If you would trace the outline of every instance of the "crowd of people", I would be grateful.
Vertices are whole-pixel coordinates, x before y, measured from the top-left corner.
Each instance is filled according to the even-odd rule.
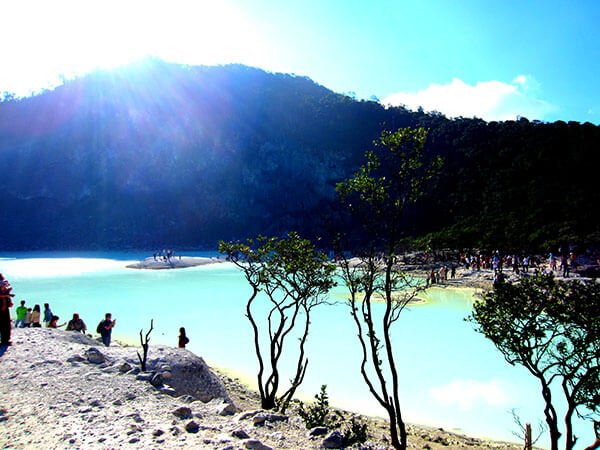
[[[171,262],[171,259],[175,257],[175,251],[170,249],[163,249],[153,253],[153,257],[155,261],[157,261],[161,260],[165,262]],[[179,259],[181,260],[181,255],[179,255]]]
[[[524,256],[512,254],[501,255],[499,251],[495,251],[492,255],[477,254],[479,255],[460,254],[460,264],[464,265],[465,269],[478,270],[485,269],[492,270],[496,273],[501,273],[505,270],[511,270],[516,274],[525,274],[529,273],[530,269],[535,273],[545,273],[562,276],[568,278],[573,270],[577,268],[577,258],[574,251],[565,252],[559,249],[560,257],[557,258],[552,252],[549,252],[547,258],[534,257],[527,255]]]
[[[43,326],[49,328],[61,328],[65,326],[68,331],[77,331],[82,333],[86,332],[87,328],[83,320],[80,318],[78,313],[74,313],[72,319],[67,323],[59,324],[60,316],[53,314],[49,304],[45,302],[44,307],[43,316],[39,304],[34,305],[33,308],[26,306],[26,300],[21,300],[20,305],[15,309],[16,319],[13,326],[16,328],[41,328],[43,322]]]
[[[83,319],[76,313],[73,314],[72,319],[67,322],[59,324],[60,318],[52,312],[49,303],[44,303],[44,308],[43,313],[39,304],[36,304],[32,307],[27,306],[27,302],[23,299],[15,309],[15,313],[14,328],[42,328],[42,322],[44,327],[58,329],[66,326],[66,330],[85,334],[87,331],[87,327]],[[0,346],[8,346],[12,345],[11,338],[11,330],[13,326],[10,310],[13,305],[12,299],[14,296],[11,285],[0,272]],[[107,313],[104,320],[98,324],[97,331],[100,334],[103,344],[109,347],[111,339],[112,330],[116,324],[116,320],[112,320],[110,313]]]
[[[42,328],[42,322],[44,327],[58,329],[66,326],[66,330],[85,334],[88,330],[84,321],[78,313],[74,313],[70,321],[59,324],[60,318],[52,312],[49,303],[44,303],[44,309],[42,313],[39,303],[31,307],[27,306],[27,302],[23,299],[15,309],[14,328]],[[12,299],[14,296],[11,285],[0,272],[0,346],[11,346],[11,330],[13,326],[10,310],[13,305]],[[116,319],[112,319],[112,313],[106,313],[104,319],[98,323],[96,331],[100,336],[102,343],[108,347],[111,343],[112,331],[116,324]],[[178,348],[184,348],[190,342],[186,334],[185,328],[181,327],[178,338]]]
[[[468,271],[478,271],[487,270],[493,272],[493,282],[505,279],[508,271],[518,276],[525,276],[541,274],[550,274],[567,278],[571,277],[574,270],[578,268],[578,260],[573,250],[566,252],[559,249],[559,257],[549,251],[547,256],[536,256],[512,254],[502,254],[499,250],[488,254],[484,252],[470,253],[466,252],[450,256],[441,260],[446,262],[440,267],[434,268],[427,272],[426,285],[445,284],[448,280],[456,278],[456,270],[461,267]],[[430,262],[427,253],[425,261]],[[600,268],[600,258],[596,264]]]

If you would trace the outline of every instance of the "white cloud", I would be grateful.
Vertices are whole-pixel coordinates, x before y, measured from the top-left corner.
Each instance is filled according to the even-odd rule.
[[[509,402],[509,396],[507,391],[499,380],[492,380],[483,382],[475,380],[466,379],[464,380],[455,380],[445,385],[431,388],[429,392],[430,396],[441,403],[446,406],[457,406],[462,410],[471,410],[478,404],[484,404],[490,406],[506,406]]]
[[[471,85],[457,78],[446,84],[433,84],[424,89],[414,93],[406,92],[395,93],[383,99],[382,104],[392,106],[404,106],[410,109],[417,109],[421,107],[426,111],[438,111],[449,117],[478,117],[488,121],[499,120],[514,120],[518,116],[541,120],[548,114],[557,110],[555,106],[534,96],[540,85],[530,76],[519,75],[510,83],[498,81],[482,81]]]
[[[527,77],[524,75],[518,75],[518,76],[514,78],[513,83],[524,85],[526,85],[527,81]]]

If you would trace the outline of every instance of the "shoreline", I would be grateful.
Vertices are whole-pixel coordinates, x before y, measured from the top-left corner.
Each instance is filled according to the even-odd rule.
[[[450,279],[444,284],[437,284],[433,286],[437,290],[447,289],[454,290],[490,288],[492,281],[492,271],[483,270],[480,272],[467,270],[463,268],[458,268],[456,272],[457,276],[455,280]],[[255,379],[255,374],[250,371],[246,375],[235,369],[235,363],[232,369],[226,369],[223,376],[236,379],[247,387],[251,385],[256,384]],[[134,346],[139,345],[137,335],[135,332],[127,336],[124,335],[119,339]],[[423,270],[407,270],[407,272],[416,276],[424,276],[428,273]],[[477,436],[481,437],[486,435],[477,434],[477,430],[470,429],[468,433],[472,436]],[[303,400],[312,400],[311,394],[299,397]],[[459,433],[464,432],[458,428],[444,428]],[[460,423],[457,425],[464,425],[467,429],[470,423],[467,420],[464,424]],[[435,429],[436,427],[432,423],[425,421],[425,423]],[[195,271],[190,271],[189,275],[194,276]],[[511,438],[500,435],[501,439]],[[335,398],[332,398],[332,404],[335,404]],[[360,411],[360,409],[351,407],[351,409]],[[139,276],[146,278],[146,275],[140,274]],[[312,393],[317,392],[311,388]],[[122,339],[128,337],[130,339]],[[252,390],[256,391],[256,387]]]
[[[2,448],[44,447],[49,448],[247,448],[280,449],[320,448],[324,436],[316,437],[310,436],[302,421],[291,407],[282,421],[261,425],[255,420],[243,417],[257,417],[260,406],[258,393],[245,385],[235,374],[227,370],[208,368],[219,378],[235,408],[227,407],[228,401],[217,397],[205,402],[181,393],[162,390],[136,376],[135,351],[139,348],[122,346],[102,347],[96,340],[77,333],[50,329],[17,329],[14,334],[14,345],[0,354],[0,438]],[[468,447],[474,450],[493,449],[518,449],[521,445],[471,437],[435,427],[407,424],[410,447],[435,449]],[[160,367],[171,366],[172,375],[165,380],[186,380],[185,371],[178,374],[175,366],[182,359],[190,366],[204,360],[187,350],[151,345],[149,363]],[[361,416],[369,425],[369,448],[387,449],[385,419]],[[90,347],[95,347],[103,356],[102,362],[91,362]],[[186,419],[176,416],[183,407],[192,411]],[[251,447],[250,441],[258,441],[265,447]]]
[[[221,263],[225,262],[224,260],[216,257],[202,257],[180,256],[167,259],[160,257],[157,258],[153,257],[148,257],[141,261],[124,266],[129,269],[156,270],[163,270],[187,268]]]

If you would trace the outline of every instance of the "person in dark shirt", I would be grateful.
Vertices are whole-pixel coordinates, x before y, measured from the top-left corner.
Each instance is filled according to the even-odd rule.
[[[84,333],[86,332],[87,328],[83,320],[79,317],[78,313],[74,313],[72,319],[68,322],[66,330],[69,331],[75,331],[79,332]]]
[[[112,321],[112,317],[111,313],[106,313],[105,319],[98,324],[97,331],[101,336],[103,344],[108,347],[110,346],[112,330],[116,324],[116,319]]]
[[[0,345],[5,346],[11,345],[11,324],[10,309],[13,305],[12,300],[13,294],[11,293],[12,289],[9,283],[0,272]]]
[[[186,335],[186,332],[184,327],[181,327],[178,341],[178,347],[181,348],[185,348],[186,344],[189,343],[189,339]]]

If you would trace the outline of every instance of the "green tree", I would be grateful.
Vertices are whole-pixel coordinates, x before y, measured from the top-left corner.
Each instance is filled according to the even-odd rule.
[[[474,304],[474,311],[470,319],[477,324],[477,330],[493,342],[510,364],[523,366],[539,381],[544,402],[544,415],[549,431],[552,450],[557,450],[562,434],[553,394],[557,391],[552,389],[556,383],[567,404],[564,418],[565,450],[574,449],[577,439],[573,432],[572,421],[574,413],[592,420],[600,413],[600,303],[600,283],[576,281],[569,282],[557,281],[551,276],[539,276],[524,279],[517,283],[496,283],[493,290]]]
[[[401,313],[423,287],[415,280],[397,269],[397,256],[403,234],[402,218],[406,208],[422,196],[425,185],[439,169],[442,162],[438,159],[426,159],[423,151],[428,131],[421,129],[406,129],[393,132],[384,131],[375,143],[376,151],[366,152],[367,161],[353,177],[337,185],[338,193],[363,227],[369,243],[359,257],[351,260],[343,259],[341,265],[342,277],[349,291],[349,303],[352,316],[357,327],[360,346],[362,351],[361,374],[371,393],[386,411],[389,418],[391,442],[394,448],[405,450],[407,445],[406,427],[402,418],[399,393],[399,373],[391,338],[392,325],[398,321]],[[379,316],[372,305],[377,302],[384,302],[384,312]]]
[[[254,338],[254,347],[259,366],[257,377],[262,407],[266,409],[278,408],[284,413],[298,386],[302,383],[307,369],[308,359],[305,354],[305,344],[309,333],[310,317],[313,308],[323,303],[329,290],[334,286],[333,275],[336,267],[327,261],[325,254],[316,251],[311,242],[291,232],[286,238],[274,238],[259,237],[243,243],[220,242],[219,250],[242,271],[252,290],[246,305],[246,315],[251,324]],[[295,375],[291,378],[289,388],[278,397],[281,376],[279,366],[286,340],[295,329],[299,329],[298,352]],[[265,308],[259,308],[259,303],[265,303],[267,314],[263,316],[259,315]],[[265,335],[269,344],[261,339]]]

